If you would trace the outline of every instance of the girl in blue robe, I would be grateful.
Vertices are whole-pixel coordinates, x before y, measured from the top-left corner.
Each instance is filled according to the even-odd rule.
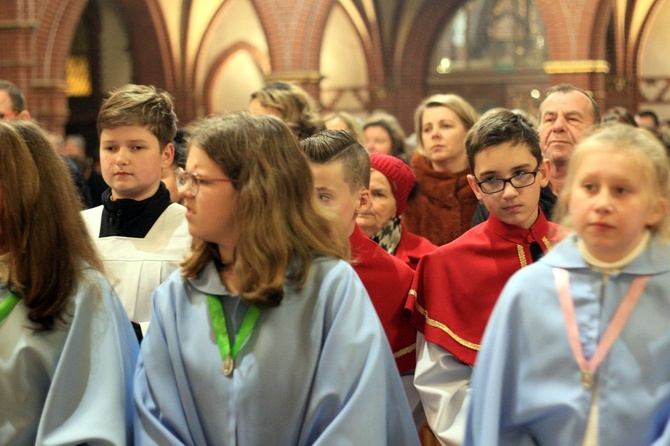
[[[348,239],[317,207],[310,169],[289,127],[277,118],[239,113],[203,119],[193,127],[185,171],[177,171],[177,180],[194,244],[192,255],[154,293],[151,325],[143,341],[135,380],[136,444],[323,445],[345,444],[416,445],[419,440],[388,342],[365,289],[351,267],[344,260],[348,255]]]
[[[670,445],[670,292],[670,258],[668,213],[669,167],[665,148],[649,133],[619,124],[603,129],[582,141],[572,156],[565,186],[561,193],[558,212],[575,232],[536,263],[517,272],[506,285],[490,320],[474,370],[466,439],[467,445]]]
[[[0,444],[23,445],[58,445],[71,444],[116,445],[132,443],[132,378],[138,354],[138,345],[129,321],[114,291],[101,272],[102,266],[79,212],[80,202],[64,162],[52,147],[43,131],[31,121],[2,121],[0,127]]]

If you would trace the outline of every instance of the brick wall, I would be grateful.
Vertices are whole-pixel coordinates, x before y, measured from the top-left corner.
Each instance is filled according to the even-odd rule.
[[[65,92],[65,65],[73,35],[88,0],[7,0],[0,9],[0,36],[3,46],[0,56],[0,76],[18,84],[26,93],[30,112],[52,130],[61,132],[68,119],[67,98]],[[391,47],[382,52],[381,35],[377,22],[366,16],[365,2],[353,1],[366,22],[368,35],[362,43],[368,57],[368,71],[370,75],[370,109],[383,108],[397,115],[404,127],[411,133],[413,109],[427,93],[426,68],[434,42],[457,8],[464,4],[464,0],[423,0],[422,8],[411,29],[402,54],[396,55]],[[337,0],[251,0],[265,32],[272,70],[271,76],[280,77],[284,74],[298,81],[315,97],[319,97],[319,60],[324,27],[331,9]],[[191,68],[180,65],[168,44],[167,28],[161,14],[160,3],[152,0],[118,0],[128,24],[134,63],[134,82],[152,84],[167,89],[177,96],[176,109],[185,122],[194,117],[199,103],[192,85],[192,76],[185,76]],[[608,0],[537,1],[545,25],[550,59],[556,61],[603,59],[607,53],[603,49],[607,43],[605,21],[609,20],[612,2]],[[637,97],[629,91],[612,93],[612,77],[601,73],[565,73],[551,75],[551,84],[569,82],[593,92],[601,103],[606,103],[608,92],[618,99],[633,101]],[[634,80],[637,47],[633,45],[631,53],[625,55],[627,80]],[[182,6],[188,14],[197,2],[183,2]],[[376,0],[378,11],[384,0]],[[633,42],[639,42],[639,36],[633,36]]]

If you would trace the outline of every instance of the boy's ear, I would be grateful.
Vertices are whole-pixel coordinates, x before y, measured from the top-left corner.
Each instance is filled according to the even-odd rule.
[[[538,171],[539,180],[541,187],[546,187],[549,183],[550,176],[551,172],[551,163],[549,159],[543,159],[539,167],[539,173]]]
[[[361,212],[366,211],[371,205],[369,190],[369,189],[362,187],[359,191],[359,204],[356,210],[357,214]]]
[[[476,178],[472,174],[468,174],[467,177],[468,183],[479,201],[483,200],[482,199],[482,194],[477,182]]]
[[[162,158],[161,167],[164,169],[170,167],[173,161],[174,157],[175,149],[173,143],[168,143],[164,148],[162,154]]]

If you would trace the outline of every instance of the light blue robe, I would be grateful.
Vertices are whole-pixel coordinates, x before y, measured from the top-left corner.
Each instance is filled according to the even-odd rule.
[[[85,272],[85,280],[81,281],[76,294],[66,307],[65,324],[59,323],[53,331],[36,333],[31,329],[38,327],[27,318],[28,309],[21,300],[0,325],[0,444],[23,445],[59,445],[87,443],[91,445],[120,445],[132,443],[132,381],[139,350],[136,338],[121,303],[107,280],[89,267]],[[7,297],[8,291],[4,282],[0,287],[0,301]]]
[[[593,356],[597,344],[636,275],[650,275],[650,280],[626,324],[596,373],[599,445],[670,445],[670,261],[669,246],[654,238],[643,252],[619,273],[610,275],[607,285],[603,286],[602,273],[589,269],[576,247],[576,236],[570,236],[537,263],[518,271],[506,285],[489,322],[475,367],[472,382],[472,397],[467,425],[466,445],[578,445],[582,443],[587,424],[593,389],[585,390],[580,381],[581,373],[570,346],[553,276],[553,267],[566,268],[570,274],[570,285],[582,348],[587,359]]]
[[[418,445],[418,436],[388,341],[363,285],[351,267],[342,261],[317,257],[303,290],[296,292],[287,284],[280,307],[263,310],[253,331],[237,357],[233,374],[228,377],[221,372],[222,362],[208,310],[205,293],[222,296],[226,312],[245,306],[225,289],[213,264],[209,264],[198,279],[183,281],[176,271],[153,295],[152,323],[143,342],[135,380],[136,444],[241,445]],[[234,332],[238,331],[241,312],[226,317]]]

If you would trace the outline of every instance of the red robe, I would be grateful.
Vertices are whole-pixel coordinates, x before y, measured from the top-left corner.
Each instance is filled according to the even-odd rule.
[[[507,280],[519,269],[531,263],[530,243],[536,241],[545,253],[566,235],[562,226],[547,221],[541,210],[538,219],[530,229],[505,224],[491,215],[487,221],[476,226],[454,241],[424,256],[416,270],[406,307],[412,311],[411,321],[415,328],[423,333],[427,341],[440,345],[465,364],[474,365],[484,331],[493,308]]]
[[[404,308],[406,297],[412,283],[413,271],[404,263],[386,252],[376,243],[367,237],[357,224],[350,238],[352,257],[352,265],[366,288],[384,329],[392,350],[400,373],[404,373],[415,369],[415,354],[416,331],[409,322],[409,313]]]
[[[396,248],[394,256],[408,265],[412,270],[416,270],[418,264],[420,260],[424,255],[437,249],[438,247],[425,238],[412,233],[404,227],[403,227],[400,241]]]

